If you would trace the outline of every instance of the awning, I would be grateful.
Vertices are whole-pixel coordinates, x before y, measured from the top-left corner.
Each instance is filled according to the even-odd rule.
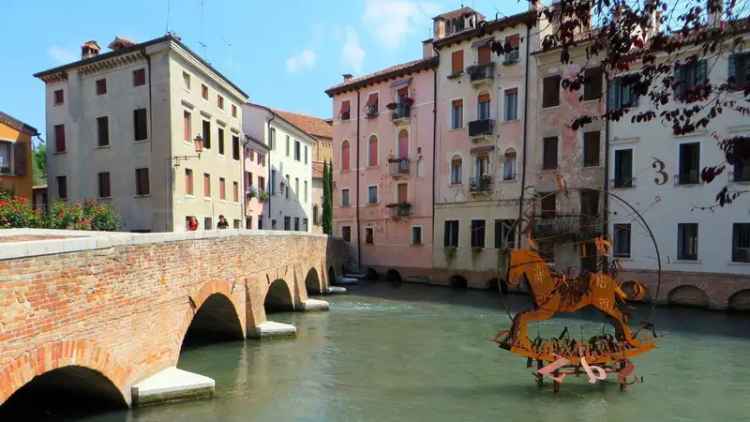
[[[378,104],[378,94],[376,93],[374,93],[369,95],[366,105],[369,106],[373,106]]]

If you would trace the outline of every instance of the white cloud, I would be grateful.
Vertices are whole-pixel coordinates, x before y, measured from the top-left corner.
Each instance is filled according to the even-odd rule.
[[[425,38],[427,38],[427,31],[432,17],[439,13],[440,8],[436,4],[425,2],[417,2],[409,0],[366,0],[365,11],[363,17],[364,24],[371,31],[374,38],[385,47],[393,49],[399,47],[406,36],[415,31],[425,30]]]
[[[344,42],[341,53],[341,61],[346,67],[351,69],[358,74],[362,71],[362,67],[366,53],[359,43],[359,37],[356,31],[353,27],[345,27]]]
[[[296,73],[301,71],[308,70],[312,69],[315,65],[317,61],[317,56],[315,52],[310,49],[305,49],[299,53],[288,58],[286,62],[286,67],[288,72],[292,73]]]
[[[56,45],[52,45],[48,50],[48,54],[56,63],[60,64],[64,64],[69,63],[75,61],[79,59],[78,55],[73,51]]]

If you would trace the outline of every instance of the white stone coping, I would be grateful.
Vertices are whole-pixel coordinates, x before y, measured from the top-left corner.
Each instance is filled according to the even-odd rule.
[[[300,236],[326,239],[326,235],[319,234],[274,230],[256,230],[232,229],[205,231],[182,232],[143,233],[79,231],[71,230],[36,229],[0,229],[0,260],[4,260],[29,257],[109,248],[116,246],[123,246],[182,241],[230,238],[244,236],[267,236],[289,237]],[[6,242],[2,242],[2,238],[8,236],[52,236],[65,238]]]
[[[197,391],[208,390],[214,391],[215,385],[215,381],[209,377],[179,369],[175,367],[169,367],[131,386],[131,393],[134,399],[138,402],[147,402],[158,397],[173,399],[182,395],[189,396]]]

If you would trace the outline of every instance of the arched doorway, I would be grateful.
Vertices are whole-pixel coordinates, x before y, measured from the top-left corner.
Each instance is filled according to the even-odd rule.
[[[56,420],[70,418],[78,418],[114,409],[127,407],[126,401],[116,386],[101,372],[82,366],[64,366],[47,372],[34,378],[10,396],[8,400],[0,407],[0,420]]]
[[[308,294],[308,295],[313,294],[322,294],[322,285],[321,280],[316,269],[312,267],[308,272],[305,280],[305,284]]]
[[[694,286],[684,285],[676,288],[669,292],[668,297],[668,303],[671,305],[687,306],[694,307],[708,308],[709,304],[709,299],[706,293],[700,288]]]
[[[269,286],[264,303],[266,313],[289,311],[294,311],[294,302],[291,290],[286,282],[282,279],[278,279]]]
[[[450,286],[454,288],[461,289],[466,289],[468,286],[468,281],[462,276],[458,275],[454,275],[450,280]]]
[[[215,293],[208,296],[194,315],[188,328],[183,338],[182,348],[195,346],[220,341],[227,341],[243,339],[244,334],[241,322],[234,306],[227,296],[222,293]]]
[[[393,269],[389,269],[386,273],[385,277],[387,281],[396,283],[400,283],[402,280],[400,273],[397,270]]]

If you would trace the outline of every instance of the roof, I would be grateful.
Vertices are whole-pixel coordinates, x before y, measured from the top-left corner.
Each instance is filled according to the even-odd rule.
[[[451,36],[438,40],[434,40],[434,45],[437,49],[476,37],[481,36],[493,31],[501,30],[505,28],[512,27],[524,23],[528,25],[535,23],[537,18],[537,12],[533,10],[493,20],[483,22],[476,28],[459,32]]]
[[[326,120],[316,117],[279,110],[275,110],[273,111],[283,118],[301,129],[307,133],[317,138],[322,138],[333,139],[333,129],[331,124]]]
[[[404,76],[405,75],[436,67],[438,63],[438,56],[430,58],[417,60],[389,67],[376,72],[348,80],[332,87],[325,91],[327,95],[332,96],[369,85]]]
[[[167,41],[174,42],[198,60],[202,64],[207,67],[227,83],[246,97],[249,97],[245,92],[222,74],[200,56],[194,52],[188,47],[175,35],[169,33],[164,36],[136,44],[132,46],[115,50],[77,61],[60,66],[36,73],[33,76],[41,79],[46,76],[61,72],[77,67],[94,63],[137,51],[156,44]]]
[[[315,178],[323,178],[324,166],[324,162],[320,161],[312,161],[312,177]]]
[[[261,141],[249,135],[245,134],[245,136],[248,141],[253,143],[262,148],[262,149],[269,150],[269,149],[268,145],[267,145]]]
[[[272,114],[274,118],[278,118],[284,122],[308,136],[312,139],[312,143],[316,141],[316,137],[312,134],[288,119],[278,111],[263,105],[248,102],[246,105],[262,109]]]
[[[19,131],[23,132],[31,136],[36,136],[40,134],[37,129],[7,114],[1,111],[0,112],[0,122]]]
[[[476,14],[483,17],[480,13],[470,7],[465,6],[456,10],[445,13],[437,16],[432,19],[437,20],[442,19],[449,20],[460,17],[468,15]]]

